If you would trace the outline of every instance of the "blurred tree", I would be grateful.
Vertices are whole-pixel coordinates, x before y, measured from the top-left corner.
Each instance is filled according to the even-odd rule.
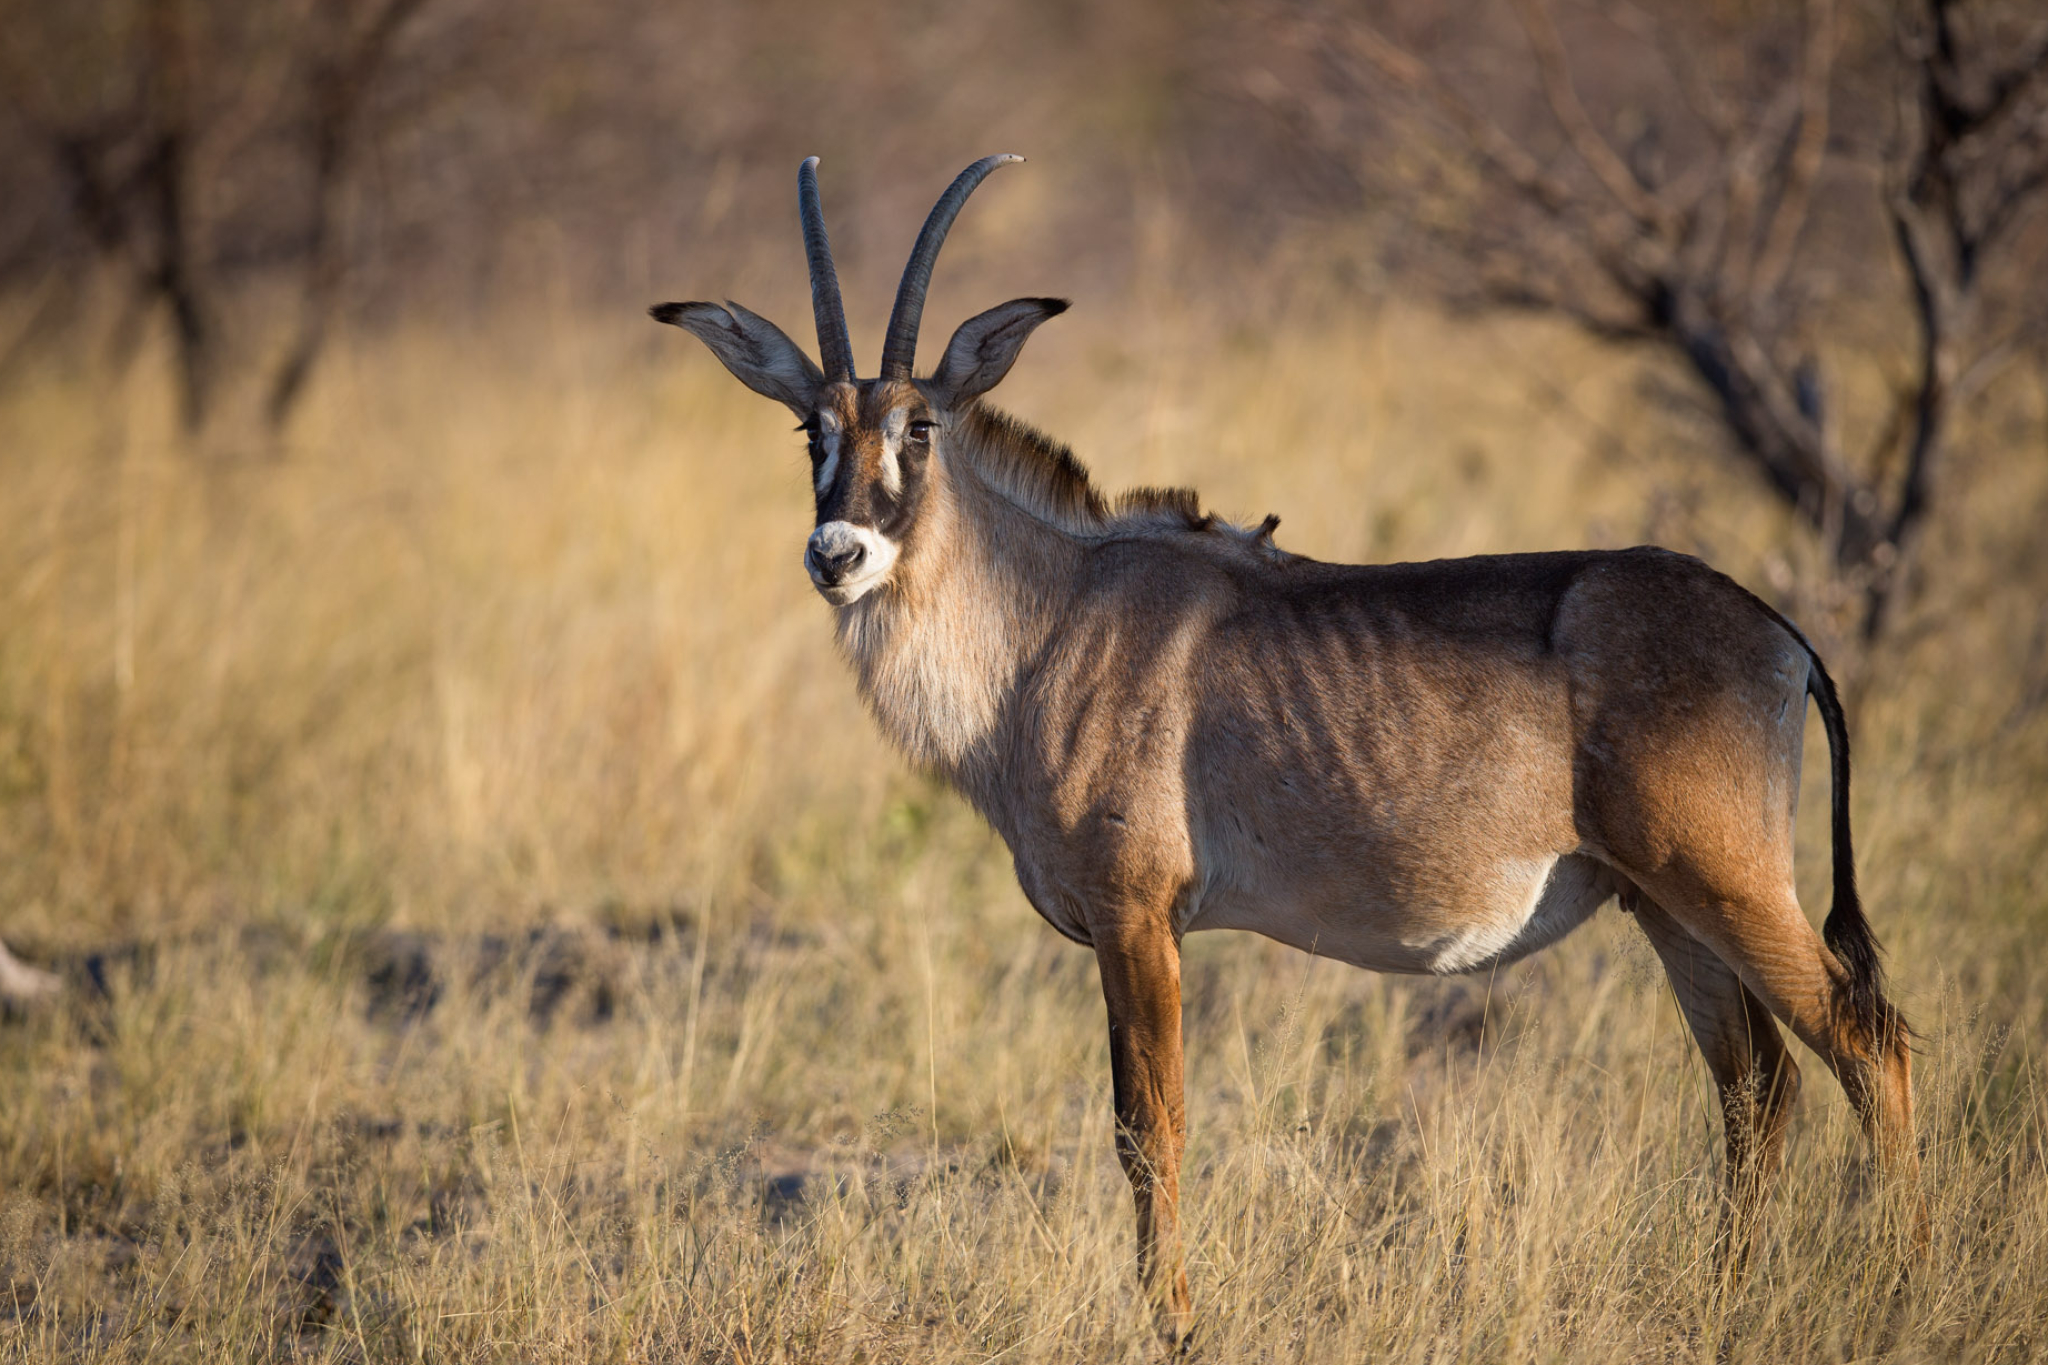
[[[193,432],[205,426],[233,356],[252,363],[248,339],[231,337],[224,267],[239,260],[289,264],[296,275],[296,323],[281,353],[265,366],[263,411],[273,429],[285,421],[323,350],[346,257],[338,245],[345,189],[362,140],[366,101],[424,0],[317,0],[281,6],[242,6],[222,0],[77,0],[63,5],[11,4],[0,18],[0,84],[14,129],[40,152],[58,212],[19,252],[27,257],[52,240],[124,280],[126,336],[154,309],[167,316],[178,362],[182,419]],[[264,198],[295,200],[287,214],[238,214],[227,188],[258,184]],[[69,310],[66,289],[51,288],[17,345],[29,344]]]
[[[427,0],[378,0],[366,5],[323,3],[315,6],[302,56],[309,88],[302,133],[311,167],[307,228],[302,253],[299,315],[294,334],[268,381],[264,412],[273,428],[282,425],[305,386],[328,335],[346,259],[338,241],[343,194],[361,141],[362,120],[367,98],[398,37]]]
[[[783,280],[790,208],[784,178],[805,153],[820,153],[848,222],[843,250],[853,293],[888,295],[928,183],[992,147],[1017,146],[1082,189],[1018,200],[1010,249],[1073,267],[1069,287],[1114,285],[1132,269],[1132,171],[1188,144],[1182,54],[1211,11],[1160,0],[1106,6],[969,0],[942,7],[906,0],[874,10],[787,0],[735,5],[698,0],[283,0],[258,6],[215,0],[0,0],[0,312],[0,377],[101,323],[101,296],[122,299],[112,335],[131,349],[145,319],[176,351],[191,420],[225,409],[280,421],[305,392],[329,335],[340,323],[463,322],[568,306],[613,318],[635,318],[655,276],[715,257]]]
[[[1914,548],[1935,501],[1955,416],[2048,321],[2038,284],[2048,245],[2029,217],[2048,202],[2048,25],[2031,5],[1912,0],[1887,11],[1876,75],[1889,94],[1891,128],[1865,208],[1885,224],[1882,234],[1839,223],[1815,249],[1809,229],[1830,162],[1854,156],[1830,131],[1838,84],[1844,35],[1834,0],[1808,0],[1797,60],[1743,94],[1714,73],[1742,66],[1742,38],[1697,22],[1682,36],[1631,3],[1608,4],[1600,14],[1677,77],[1666,109],[1601,120],[1590,109],[1546,0],[1510,0],[1530,48],[1550,145],[1526,117],[1512,133],[1466,80],[1453,80],[1354,13],[1314,0],[1287,12],[1298,39],[1318,52],[1321,81],[1301,92],[1274,82],[1262,96],[1332,143],[1344,130],[1306,100],[1394,95],[1430,116],[1439,153],[1502,194],[1496,208],[1439,225],[1480,281],[1487,302],[1559,313],[1603,337],[1653,345],[1676,357],[1710,396],[1730,445],[1821,538],[1832,571],[1828,595],[1867,643],[1891,622]],[[1870,451],[1848,455],[1824,363],[1826,275],[1873,276],[1884,267],[1858,241],[1889,241],[1905,281],[1915,360]],[[1689,143],[1660,131],[1683,117],[1697,126]]]

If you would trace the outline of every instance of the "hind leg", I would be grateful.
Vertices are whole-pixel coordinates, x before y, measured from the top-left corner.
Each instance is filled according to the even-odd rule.
[[[1711,1074],[1723,1111],[1726,1154],[1730,1262],[1739,1269],[1747,1256],[1749,1242],[1781,1162],[1784,1136],[1799,1095],[1800,1075],[1768,1010],[1717,955],[1696,939],[1653,902],[1638,892],[1624,896],[1624,906],[1636,917],[1661,960],[1675,996]]]
[[[1907,1031],[1901,1017],[1881,1000],[1875,1021],[1863,1017],[1855,1010],[1848,974],[1807,921],[1788,885],[1779,891],[1716,892],[1688,877],[1651,878],[1646,889],[1669,918],[1731,968],[1746,989],[1832,1069],[1857,1112],[1881,1171],[1890,1181],[1917,1193],[1918,1167]],[[1914,1219],[1924,1240],[1926,1214],[1922,1205]]]

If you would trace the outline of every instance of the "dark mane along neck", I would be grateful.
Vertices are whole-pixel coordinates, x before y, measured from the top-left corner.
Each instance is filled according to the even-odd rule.
[[[975,404],[963,419],[960,446],[984,481],[1021,507],[1075,535],[1094,536],[1150,531],[1206,531],[1220,524],[1214,516],[1203,512],[1194,489],[1145,487],[1129,490],[1111,502],[1094,487],[1089,474],[1070,448],[1023,422],[984,404]]]
[[[1069,448],[1001,412],[975,405],[959,417],[945,440],[953,473],[931,536],[904,556],[891,583],[838,611],[839,640],[882,730],[913,760],[944,776],[986,812],[1000,805],[1000,733],[1018,693],[1020,675],[1048,638],[1068,621],[1091,546],[1109,540],[1176,538],[1214,554],[1276,564],[1294,559],[1271,543],[1276,517],[1248,530],[1202,512],[1192,489],[1139,489],[1111,501],[1101,495]]]

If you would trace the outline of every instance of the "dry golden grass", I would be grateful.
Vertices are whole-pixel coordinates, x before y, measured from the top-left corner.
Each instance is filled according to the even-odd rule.
[[[996,842],[959,803],[903,770],[871,733],[798,562],[809,502],[788,422],[680,337],[625,323],[386,337],[341,355],[282,458],[191,455],[170,438],[163,377],[34,373],[0,403],[0,930],[76,982],[63,1008],[0,1024],[0,1355],[14,1360],[1143,1360],[1156,1350],[1133,1284],[1128,1199],[1111,1150],[1106,1049],[1092,959],[1035,920]],[[1491,981],[1381,979],[1244,936],[1195,936],[1187,948],[1192,1272],[1206,1358],[1603,1361],[2018,1360],[2048,1356],[2048,1169],[2044,1171],[2048,707],[2024,705],[2042,590],[2042,384],[2015,378],[1978,422],[1930,555],[1939,569],[1902,637],[1865,670],[1857,811],[1867,898],[1921,1039],[1921,1113],[1936,1237],[1931,1261],[1906,1284],[1843,1098],[1814,1060],[1765,1259],[1739,1289],[1715,1282],[1719,1116],[1651,954],[1619,914]],[[1265,337],[1158,310],[1124,332],[1049,329],[1003,393],[1008,406],[1070,438],[1107,482],[1191,481],[1223,512],[1283,515],[1282,544],[1333,558],[1386,558],[1666,538],[1759,584],[1800,571],[1778,515],[1739,480],[1685,452],[1618,362],[1555,330],[1388,309],[1374,318]],[[1801,888],[1824,903],[1822,796],[1808,784]]]

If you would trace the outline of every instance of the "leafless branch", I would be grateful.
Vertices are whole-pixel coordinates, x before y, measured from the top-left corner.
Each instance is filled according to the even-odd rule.
[[[1512,0],[1532,49],[1551,111],[1577,154],[1618,204],[1641,225],[1661,228],[1666,217],[1664,208],[1638,180],[1586,112],[1571,75],[1567,53],[1546,8],[1537,0]]]
[[[1798,139],[1789,158],[1784,184],[1770,219],[1763,247],[1749,283],[1754,301],[1781,288],[1805,221],[1812,190],[1826,150],[1829,122],[1829,88],[1833,70],[1836,39],[1832,0],[1810,0],[1804,62],[1798,97]]]
[[[1892,234],[1909,283],[1917,350],[1914,376],[1879,448],[1905,450],[1891,481],[1843,458],[1801,272],[1800,248],[1828,159],[1838,28],[1835,0],[1807,0],[1800,69],[1744,118],[1656,22],[1627,0],[1608,0],[1603,12],[1666,56],[1683,98],[1712,136],[1714,150],[1654,184],[1634,172],[1581,100],[1565,46],[1542,0],[1514,0],[1550,117],[1590,180],[1555,172],[1418,59],[1357,18],[1324,19],[1329,48],[1353,53],[1387,82],[1441,115],[1489,177],[1538,213],[1508,250],[1520,266],[1489,260],[1483,276],[1495,301],[1557,313],[1600,337],[1655,343],[1677,354],[1712,396],[1735,449],[1820,536],[1846,592],[1863,596],[1862,633],[1881,630],[1904,577],[1905,560],[1932,506],[1951,415],[1960,393],[1998,371],[1998,348],[1985,344],[1967,364],[1963,348],[1981,310],[1976,288],[1982,254],[2048,196],[2048,113],[2035,107],[2048,88],[2048,32],[2007,63],[1962,35],[1953,0],[1918,0],[1901,26],[1898,136],[1886,180]]]
[[[1487,168],[1531,204],[1570,231],[1583,250],[1593,255],[1603,272],[1623,283],[1625,292],[1638,296],[1653,287],[1652,279],[1660,266],[1658,247],[1623,216],[1590,206],[1566,180],[1544,169],[1534,155],[1457,92],[1429,66],[1398,47],[1366,23],[1354,20],[1323,33],[1337,48],[1357,56],[1405,91],[1425,99],[1455,128]]]
[[[1686,51],[1674,38],[1669,29],[1654,16],[1626,0],[1618,0],[1603,7],[1603,12],[1617,27],[1658,52],[1665,67],[1673,77],[1687,107],[1723,149],[1730,147],[1740,132],[1740,122],[1735,111],[1707,77],[1696,54]]]
[[[380,68],[385,64],[402,29],[423,9],[426,0],[383,0],[362,34],[322,34],[310,57],[312,104],[309,120],[313,170],[298,322],[293,337],[272,374],[265,404],[265,416],[274,430],[284,425],[323,350],[342,278],[338,221],[344,187],[356,152],[363,108]]]

